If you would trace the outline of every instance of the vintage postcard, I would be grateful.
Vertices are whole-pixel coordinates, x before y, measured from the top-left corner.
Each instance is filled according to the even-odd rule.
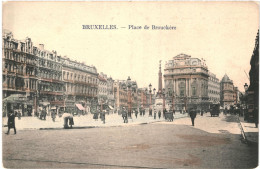
[[[177,168],[254,168],[258,167],[259,71],[259,3],[252,1],[229,2],[217,1],[213,2],[205,1],[120,1],[116,2],[94,1],[4,1],[2,5],[2,116],[2,168]]]

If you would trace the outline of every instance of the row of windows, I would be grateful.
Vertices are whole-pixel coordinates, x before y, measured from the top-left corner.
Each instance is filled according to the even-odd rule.
[[[21,90],[28,89],[36,90],[36,80],[30,79],[25,80],[22,78],[16,77],[12,77],[3,75],[3,86],[9,88],[17,89]]]
[[[56,84],[48,83],[46,84],[40,84],[39,86],[39,90],[42,91],[59,92],[58,91],[60,92],[63,91],[63,85],[61,84]]]
[[[61,80],[59,81],[63,80],[61,78],[61,73],[56,73],[49,70],[48,71],[46,70],[39,70],[38,76],[42,78],[49,79]]]
[[[56,62],[48,61],[43,59],[39,59],[39,66],[46,67],[54,70],[58,70],[61,71],[62,67],[61,65],[57,64],[54,63]]]
[[[213,82],[219,83],[219,80],[217,78],[209,77],[208,79]]]
[[[212,90],[209,90],[209,93],[214,94],[219,94],[220,96],[220,92]]]
[[[90,94],[94,95],[93,94],[97,95],[97,89],[95,88],[90,87],[86,85],[81,85],[69,84],[68,82],[67,87],[67,92],[74,93],[72,92],[86,94]]]
[[[24,54],[20,54],[15,52],[5,51],[4,54],[6,59],[13,60],[17,62],[19,62],[28,64],[35,65],[37,64],[37,60],[33,57],[29,56],[31,55]]]
[[[81,82],[90,83],[96,84],[97,86],[98,82],[97,78],[88,77],[88,76],[80,74],[78,74],[70,72],[63,71],[63,79],[66,80],[73,80]]]

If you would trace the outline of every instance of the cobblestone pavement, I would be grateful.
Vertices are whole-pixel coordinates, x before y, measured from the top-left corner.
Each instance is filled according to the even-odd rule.
[[[123,123],[123,120],[121,115],[116,114],[112,114],[106,115],[105,125],[99,118],[97,122],[93,119],[93,115],[91,114],[83,116],[74,116],[74,127],[101,127],[120,126],[133,125],[137,124],[146,123],[150,123],[154,122],[165,121],[165,119],[161,117],[159,120],[158,115],[158,113],[156,119],[155,120],[153,116],[151,117],[148,116],[148,113],[146,113],[145,116],[140,116],[138,113],[137,119],[133,113],[132,118],[133,119],[129,119],[127,123]],[[63,126],[64,122],[62,116],[61,118],[57,116],[54,123],[49,115],[48,117],[47,115],[46,120],[40,120],[39,118],[35,117],[22,117],[21,120],[15,119],[16,126],[18,133],[20,129],[21,130],[40,129],[47,129],[54,128],[59,129],[63,128]],[[187,117],[187,113],[185,114],[181,114],[178,112],[174,115],[175,119],[176,119],[184,117]],[[3,118],[3,125],[7,124],[7,117]],[[7,126],[3,130],[7,131]]]
[[[160,122],[143,125],[130,125],[126,126],[67,130],[21,130],[15,135],[12,134],[8,135],[3,134],[3,165],[7,168],[111,168],[252,168],[256,167],[258,156],[256,147],[249,146],[241,142],[241,136],[236,116],[229,116],[211,117],[207,114],[203,116],[197,116],[194,128],[191,124],[190,118],[185,118],[177,119],[172,122]]]

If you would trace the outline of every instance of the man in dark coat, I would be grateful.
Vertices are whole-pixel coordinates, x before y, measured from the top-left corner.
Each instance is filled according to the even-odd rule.
[[[163,116],[165,119],[165,114],[167,110],[166,109],[165,107],[163,110]]]
[[[190,111],[190,117],[192,122],[192,126],[194,126],[194,121],[196,117],[197,113],[195,108],[192,108]]]
[[[149,112],[149,116],[152,116],[152,109],[150,107]]]
[[[161,110],[159,110],[158,114],[159,120],[161,116]]]
[[[8,124],[7,122],[8,126],[8,132],[5,134],[9,134],[11,128],[15,129],[14,130],[14,134],[16,134],[15,119],[15,115],[12,109],[10,113],[8,116]]]
[[[128,121],[127,116],[127,112],[125,108],[123,108],[122,115],[124,122],[125,123],[129,122]]]

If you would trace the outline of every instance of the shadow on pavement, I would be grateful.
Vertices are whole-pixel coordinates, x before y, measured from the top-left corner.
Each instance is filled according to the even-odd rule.
[[[238,123],[239,122],[237,116],[230,115],[232,116],[225,116],[225,120],[224,118],[223,121],[230,122],[237,122]]]

